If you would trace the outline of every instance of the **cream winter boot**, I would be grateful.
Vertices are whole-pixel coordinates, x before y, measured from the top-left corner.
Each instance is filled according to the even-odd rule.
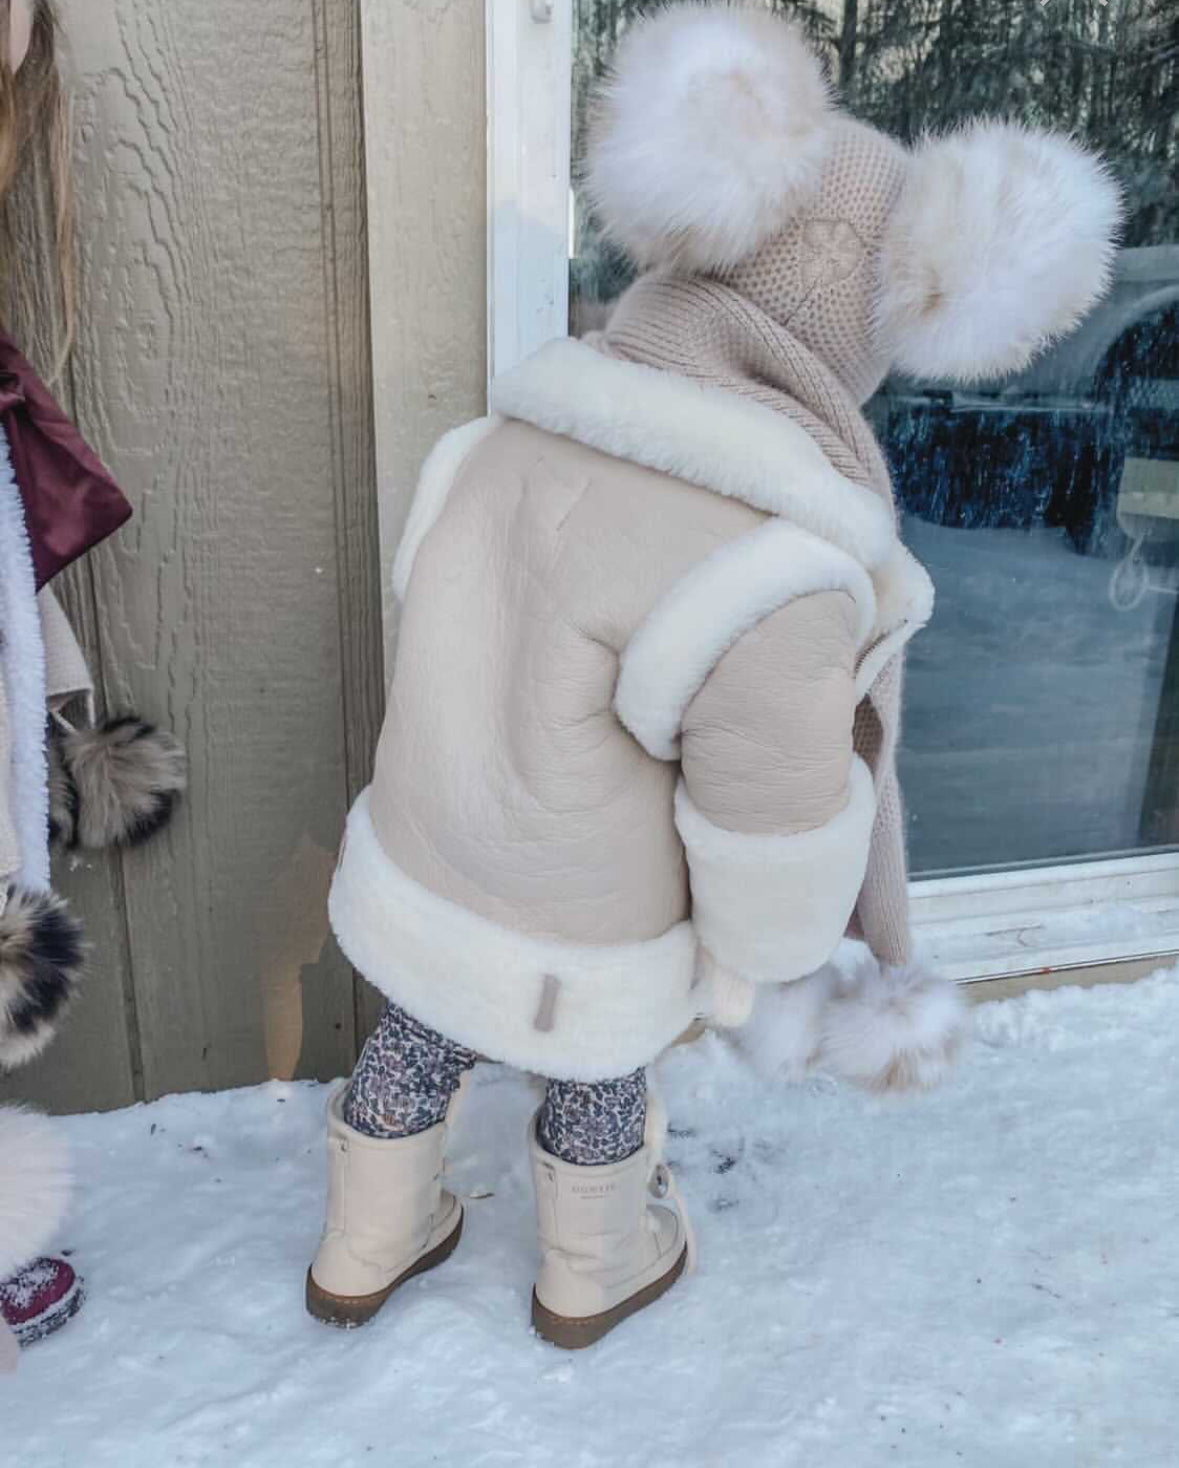
[[[456,1198],[440,1186],[444,1153],[462,1091],[455,1095],[445,1120],[414,1136],[389,1140],[368,1137],[347,1125],[342,1116],[346,1085],[333,1094],[328,1109],[329,1180],[325,1231],[306,1280],[306,1305],[309,1313],[323,1322],[347,1328],[367,1323],[401,1284],[443,1262],[454,1250],[462,1234],[463,1212]]]
[[[541,1260],[532,1302],[532,1323],[538,1334],[561,1349],[577,1349],[593,1344],[623,1320],[660,1298],[693,1263],[694,1247],[690,1226],[667,1166],[659,1160],[662,1146],[649,1110],[646,1142],[640,1151],[621,1163],[597,1166],[575,1166],[551,1156],[538,1145],[536,1116],[530,1125],[529,1140],[537,1202]]]

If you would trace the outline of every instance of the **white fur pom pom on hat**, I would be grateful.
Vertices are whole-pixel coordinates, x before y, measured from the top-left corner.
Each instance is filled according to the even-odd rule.
[[[1055,338],[1073,329],[1107,289],[1121,209],[1119,190],[1102,162],[1065,136],[1001,122],[978,122],[940,139],[926,140],[912,155],[907,181],[883,243],[877,329],[896,366],[913,376],[972,382],[1020,369]]]
[[[669,7],[634,27],[622,41],[612,76],[599,96],[591,128],[586,173],[587,190],[604,230],[642,266],[673,265],[700,271],[734,266],[783,226],[817,183],[827,143],[831,101],[822,68],[795,25],[763,12],[747,8],[688,4]]]

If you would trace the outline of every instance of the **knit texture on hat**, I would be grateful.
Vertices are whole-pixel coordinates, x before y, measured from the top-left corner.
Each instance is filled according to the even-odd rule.
[[[906,156],[900,145],[877,131],[843,118],[833,127],[833,135],[818,191],[803,213],[741,264],[717,277],[773,320],[826,365],[858,405],[868,400],[888,371],[888,355],[875,340],[873,328],[879,284],[876,268],[887,224],[899,198],[906,174]]]

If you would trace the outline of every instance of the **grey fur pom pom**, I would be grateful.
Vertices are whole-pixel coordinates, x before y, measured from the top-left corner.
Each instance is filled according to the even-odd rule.
[[[50,814],[53,839],[66,847],[95,849],[113,845],[135,845],[149,838],[169,822],[178,798],[186,786],[186,755],[178,740],[133,715],[109,720],[93,728],[53,733],[50,755]]]
[[[10,1069],[35,1057],[52,1039],[56,1022],[72,996],[83,967],[82,927],[71,917],[63,900],[52,893],[32,893],[12,886],[3,893],[4,901],[0,917],[0,1070]]]

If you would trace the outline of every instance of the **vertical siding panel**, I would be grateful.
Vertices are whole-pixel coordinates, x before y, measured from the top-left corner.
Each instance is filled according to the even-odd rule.
[[[367,783],[384,709],[384,658],[380,612],[380,553],[377,511],[363,127],[359,0],[315,0],[321,141],[325,288],[333,309],[330,341],[338,542],[340,561],[342,658],[349,797],[354,798]]]
[[[147,1095],[252,1082],[267,1074],[335,1074],[346,1068],[354,1048],[351,975],[327,937],[324,900],[347,796],[336,527],[337,433],[331,346],[334,305],[325,294],[314,16],[310,5],[281,0],[211,7],[205,0],[66,0],[63,19],[77,59],[83,237],[75,407],[81,422],[137,505],[131,528],[93,558],[102,653],[111,705],[141,707],[177,730],[192,754],[192,793],[170,834],[124,859],[131,960]]]
[[[380,562],[375,463],[362,92],[360,0],[315,0],[323,189],[324,259],[328,295],[335,305],[333,340],[335,396],[336,499],[348,798],[353,800],[369,779],[384,707],[384,662],[380,591]],[[357,977],[353,996],[358,1038],[368,1031],[371,1012],[368,987]]]
[[[393,549],[399,540],[422,461],[436,439],[447,430],[486,411],[486,153],[484,7],[482,0],[439,0],[427,6],[364,0],[364,88],[378,490],[383,557],[386,648],[392,647],[397,613],[389,587]]]

